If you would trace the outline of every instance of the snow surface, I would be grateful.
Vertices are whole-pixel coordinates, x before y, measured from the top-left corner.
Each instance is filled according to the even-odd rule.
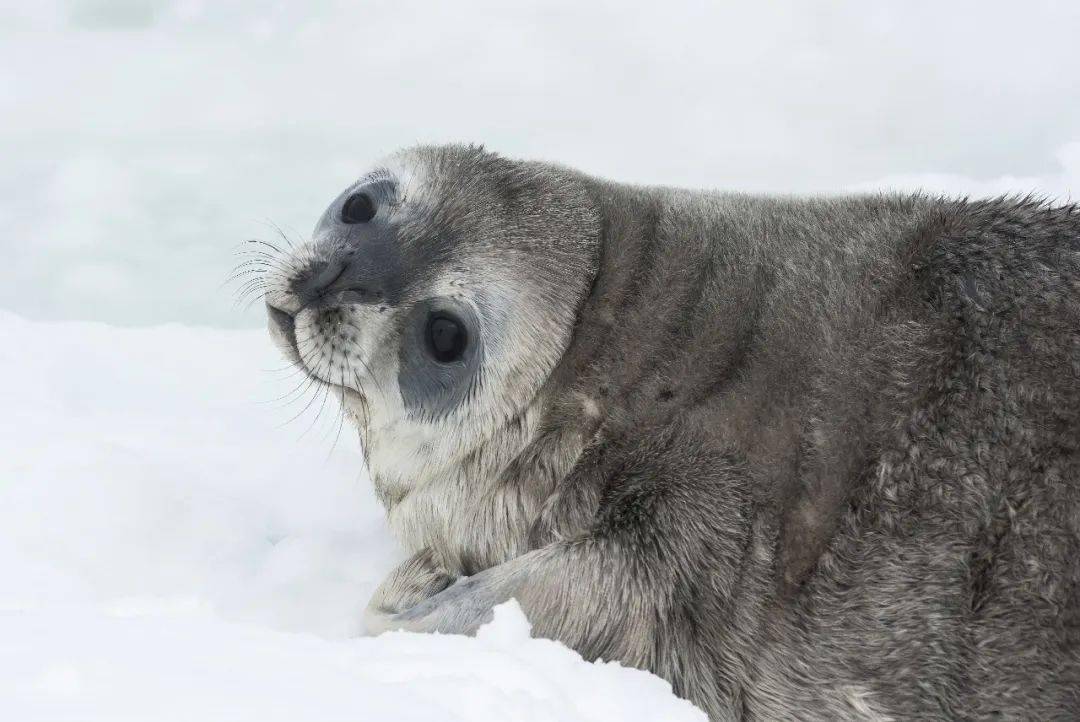
[[[372,589],[400,557],[362,473],[358,445],[348,426],[339,430],[336,402],[290,391],[301,381],[279,359],[263,332],[210,330],[173,325],[135,330],[90,323],[41,323],[0,312],[0,605],[0,720],[260,720],[705,720],[704,716],[657,677],[612,663],[591,664],[558,643],[529,637],[528,623],[514,602],[499,608],[495,620],[474,638],[398,633],[361,638],[360,613]]]

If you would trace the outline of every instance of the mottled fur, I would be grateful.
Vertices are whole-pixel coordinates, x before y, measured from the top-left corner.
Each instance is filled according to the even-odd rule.
[[[449,436],[450,446],[410,445],[408,434],[387,454],[388,437],[364,436],[374,478],[393,478],[401,496],[386,499],[401,536],[416,554],[385,583],[368,610],[370,627],[470,632],[489,617],[491,605],[516,596],[540,635],[561,640],[591,659],[601,657],[652,670],[717,719],[1075,719],[1080,712],[1080,213],[1025,198],[967,202],[898,194],[804,200],[621,185],[548,165],[504,160],[475,147],[411,149],[386,165],[447,210],[436,222],[462,241],[430,279],[490,258],[516,289],[503,295],[506,313],[547,329],[566,325],[555,363],[538,360],[534,373],[492,380],[498,354],[484,360],[488,396],[435,422],[364,401],[371,393],[344,380],[346,405],[370,426]],[[583,292],[534,302],[551,267],[579,281]],[[393,397],[393,379],[374,368],[372,382]],[[420,207],[409,218],[415,230],[435,221]]]

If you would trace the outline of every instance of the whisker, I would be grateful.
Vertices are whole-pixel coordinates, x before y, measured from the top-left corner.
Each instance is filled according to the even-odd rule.
[[[221,287],[228,285],[231,283],[238,282],[248,276],[256,275],[259,278],[264,280],[268,272],[264,269],[239,269],[222,282]]]
[[[298,373],[302,374],[301,379],[287,392],[277,398],[259,401],[258,403],[268,404],[282,402],[281,406],[284,407],[302,398],[313,384],[317,382],[304,370],[297,369]]]
[[[341,391],[340,398],[339,420],[336,433],[327,458],[330,458],[335,450],[341,434],[342,429],[344,425],[346,411],[345,402],[344,367],[344,364],[341,371],[339,387]]]
[[[301,439],[309,433],[313,429],[320,418],[325,407],[326,401],[330,392],[330,385],[324,383],[323,387],[322,400],[316,413],[316,414],[311,423],[298,438]]]
[[[270,220],[266,221],[272,226],[277,233],[291,250],[295,250],[296,247],[293,243],[288,237],[279,225]]]
[[[261,245],[271,249],[279,256],[286,256],[286,252],[277,246],[262,239],[247,239],[244,243],[256,245]]]
[[[312,383],[305,387],[301,395],[305,394],[313,386],[325,385],[326,382],[322,380],[319,375],[323,366],[319,364],[314,371],[308,373],[309,378]],[[279,426],[285,426],[294,421],[307,411],[318,397],[318,390],[304,407],[297,413],[289,419]],[[304,356],[304,350],[299,342],[296,349],[301,357],[301,363],[307,368],[311,368]]]

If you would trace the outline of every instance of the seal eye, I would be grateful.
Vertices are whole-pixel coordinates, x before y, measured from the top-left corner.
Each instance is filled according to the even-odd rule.
[[[341,220],[347,224],[352,224],[365,223],[371,220],[376,214],[376,210],[375,203],[369,195],[361,192],[351,195],[345,202],[342,208],[341,215]]]
[[[464,326],[457,320],[446,315],[434,315],[428,320],[426,337],[428,349],[435,360],[441,363],[450,363],[461,358],[465,349],[467,338]]]

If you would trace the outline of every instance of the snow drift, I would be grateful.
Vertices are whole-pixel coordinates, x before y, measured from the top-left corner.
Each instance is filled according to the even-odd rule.
[[[303,381],[281,363],[264,334],[168,326],[135,330],[88,323],[34,323],[0,311],[0,426],[0,718],[8,720],[425,720],[705,720],[703,713],[672,695],[669,685],[652,675],[610,663],[589,664],[558,643],[529,637],[527,621],[512,601],[474,638],[396,633],[361,638],[360,613],[372,589],[399,557],[361,469],[358,446],[351,428],[339,428],[336,404],[295,388]]]

